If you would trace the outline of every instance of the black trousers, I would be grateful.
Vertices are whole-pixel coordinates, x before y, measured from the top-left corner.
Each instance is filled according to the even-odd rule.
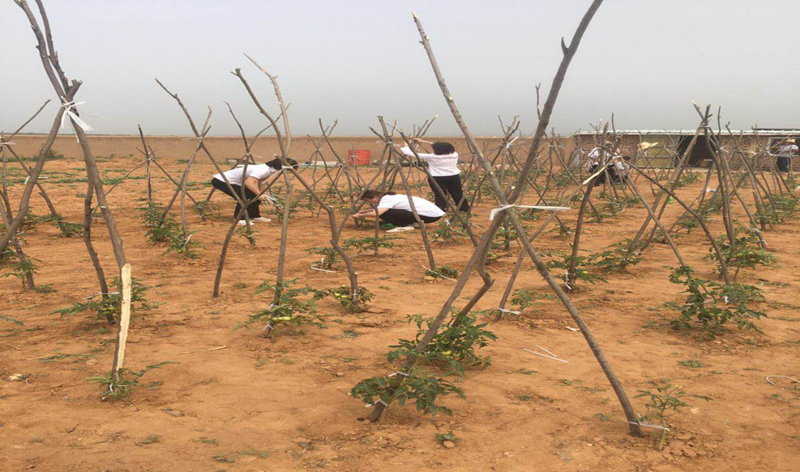
[[[380,219],[397,227],[402,227],[409,226],[416,222],[416,221],[412,212],[407,210],[394,209],[390,209],[380,215]],[[437,221],[442,217],[432,217],[420,215],[421,220],[426,223],[432,223]]]
[[[598,186],[603,185],[606,181],[607,176],[610,177],[612,183],[623,182],[625,181],[625,178],[619,175],[615,166],[613,164],[606,167],[606,172],[601,173],[595,178],[594,182],[594,186]],[[596,172],[599,168],[599,164],[593,164],[589,169],[590,175]]]
[[[787,172],[789,171],[790,163],[790,158],[787,156],[778,156],[777,159],[777,165],[778,171],[783,172]]]
[[[216,189],[236,199],[226,183],[220,179],[212,178],[212,186]],[[247,207],[247,212],[250,219],[257,218],[261,216],[259,207],[260,201],[258,199]],[[245,187],[245,200],[249,200],[254,198],[258,195],[249,189],[249,188]],[[232,184],[231,185],[236,195],[241,197],[242,187],[238,185]],[[234,213],[234,218],[238,218],[241,207],[237,201]]]
[[[428,180],[435,198],[434,204],[443,211],[447,211],[447,198],[446,194],[448,194],[457,207],[459,211],[465,212],[469,212],[469,205],[465,198],[462,202],[463,194],[460,175],[455,175],[451,176],[431,177],[437,183],[444,193],[438,191],[432,180]]]

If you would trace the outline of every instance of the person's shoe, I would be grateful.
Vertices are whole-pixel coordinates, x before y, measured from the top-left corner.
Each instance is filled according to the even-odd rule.
[[[247,224],[246,220],[239,220],[237,223],[238,226],[246,226]],[[255,220],[250,220],[251,222],[251,224],[253,224]]]
[[[393,229],[386,231],[388,233],[397,233],[402,232],[413,231],[415,228],[412,226],[406,226],[402,227],[397,227]]]
[[[262,222],[267,223],[272,221],[271,219],[263,217],[259,217],[251,219],[251,222]]]

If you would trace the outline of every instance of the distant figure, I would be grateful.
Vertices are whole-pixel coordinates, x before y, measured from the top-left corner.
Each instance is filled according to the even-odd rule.
[[[419,153],[416,154],[429,165],[429,173],[432,179],[429,183],[435,198],[435,205],[443,211],[447,210],[446,197],[448,193],[460,212],[469,212],[469,204],[464,198],[458,165],[459,161],[459,156],[452,144],[447,142],[432,142],[433,154]],[[400,149],[405,156],[414,157],[414,152],[407,146]],[[433,181],[435,181],[443,192],[438,191]]]
[[[779,172],[788,172],[791,166],[792,157],[798,153],[798,147],[795,143],[795,139],[783,139],[775,149],[775,154],[777,158],[776,164]]]
[[[415,219],[407,195],[390,192],[383,193],[373,190],[365,190],[360,198],[376,206],[376,211],[370,208],[353,215],[353,218],[376,217],[387,223],[393,224],[396,228],[386,231],[392,233],[410,231],[414,229]],[[422,198],[413,196],[414,207],[421,220],[426,223],[432,223],[437,221],[446,213],[431,202]]]
[[[609,173],[614,172],[611,174],[612,182],[621,182],[623,183],[627,181],[629,176],[629,167],[628,162],[632,158],[626,155],[624,156],[614,156],[612,160],[613,166],[609,166]]]
[[[281,159],[277,158],[264,164],[247,165],[247,174],[244,176],[245,166],[235,168],[220,174],[213,175],[212,186],[235,199],[234,194],[225,182],[222,176],[224,174],[236,194],[241,198],[243,185],[245,190],[244,200],[249,201],[261,193],[261,186],[268,176],[282,169]],[[261,201],[267,200],[267,194],[261,194],[258,199],[247,207],[247,213],[251,222],[270,222],[270,219],[261,217],[259,206]],[[237,202],[234,212],[234,218],[238,218],[242,206]],[[298,162],[292,159],[286,159],[293,169],[298,167]],[[240,219],[237,224],[246,225],[245,219]]]
[[[592,175],[599,170],[601,164],[606,164],[606,171],[599,174],[594,180],[594,186],[598,186],[603,185],[606,181],[607,175],[612,178],[612,182],[617,182],[619,178],[615,169],[615,159],[623,159],[617,153],[615,149],[613,152],[604,151],[603,147],[597,146],[592,149],[587,155],[588,160],[586,166],[590,175]]]

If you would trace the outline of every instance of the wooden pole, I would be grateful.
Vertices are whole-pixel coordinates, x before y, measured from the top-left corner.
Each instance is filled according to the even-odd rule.
[[[113,365],[112,370],[112,378],[115,384],[118,380],[119,371],[122,367],[124,362],[125,349],[127,340],[130,321],[131,307],[131,294],[132,288],[131,265],[127,263],[122,267],[121,274],[121,294],[122,300],[121,307]]]

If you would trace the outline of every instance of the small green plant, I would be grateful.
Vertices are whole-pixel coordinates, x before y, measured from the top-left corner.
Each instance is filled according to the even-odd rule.
[[[576,256],[576,261],[574,274],[568,274],[573,258],[571,254],[557,253],[557,257],[546,262],[547,269],[564,269],[564,273],[561,277],[565,282],[574,285],[580,281],[584,281],[595,285],[597,281],[607,283],[607,280],[603,277],[593,273],[589,270],[592,266],[593,261],[591,257],[583,256]]]
[[[439,414],[452,415],[452,410],[436,404],[437,397],[451,394],[455,394],[461,398],[466,398],[463,390],[447,380],[433,375],[429,375],[412,368],[402,379],[398,379],[394,376],[371,377],[360,382],[352,388],[351,395],[355,398],[359,398],[368,405],[374,405],[379,402],[387,405],[395,401],[402,407],[409,400],[414,401],[417,411],[435,416]]]
[[[255,293],[260,294],[268,291],[278,295],[277,300],[273,296],[273,301],[269,307],[250,315],[247,321],[237,324],[234,330],[259,322],[267,322],[267,335],[271,335],[274,330],[280,327],[298,327],[306,325],[311,325],[323,327],[322,319],[316,312],[316,302],[325,296],[325,292],[308,287],[294,287],[296,280],[285,281],[280,287],[265,281],[257,287]]]
[[[435,435],[435,439],[441,446],[445,441],[449,441],[453,443],[457,443],[461,441],[461,439],[455,436],[451,431],[447,433],[440,433]]]
[[[357,306],[353,299],[353,293],[350,287],[345,285],[332,289],[326,290],[325,293],[332,296],[346,309],[351,312],[355,312],[357,307]],[[358,286],[358,305],[359,311],[374,298],[374,294],[363,286]]]
[[[490,341],[496,340],[496,335],[492,332],[485,329],[489,323],[477,323],[475,315],[471,313],[461,319],[458,324],[452,324],[441,330],[434,336],[421,353],[414,354],[418,344],[433,324],[433,319],[425,319],[420,315],[409,316],[409,323],[415,323],[417,327],[417,333],[414,340],[400,339],[396,345],[389,346],[392,350],[387,354],[387,361],[406,360],[410,355],[415,355],[416,362],[422,362],[439,367],[445,367],[449,373],[453,373],[463,376],[466,368],[486,368],[491,362],[490,357],[477,355],[476,350],[487,346]]]
[[[66,221],[62,215],[55,213],[57,214],[50,214],[37,217],[41,222],[55,222],[60,232],[60,237],[64,237],[69,238],[76,235],[83,235],[83,225],[78,223],[73,223]]]
[[[174,252],[192,259],[198,257],[196,250],[199,244],[191,240],[195,232],[191,231],[185,234],[180,224],[170,215],[165,215],[162,219],[163,207],[155,203],[150,203],[139,206],[139,210],[143,212],[145,223],[148,228],[146,235],[149,241],[156,243],[167,242],[169,246],[165,253]]]
[[[669,411],[678,413],[681,408],[690,406],[682,400],[687,397],[691,397],[710,401],[711,397],[689,394],[682,390],[681,386],[668,384],[656,388],[655,392],[649,390],[641,391],[634,398],[646,398],[649,400],[645,405],[647,409],[646,414],[639,417],[639,421],[656,422],[656,426],[665,427],[662,431],[658,446],[659,450],[663,449],[664,443],[667,437],[669,431],[665,426],[667,421],[666,416]]]
[[[57,349],[53,349],[55,354],[48,356],[40,357],[39,361],[43,363],[47,363],[65,359],[86,359],[96,357],[95,355],[91,354],[84,354],[80,353],[72,354],[60,353]]]
[[[468,236],[465,225],[455,218],[443,218],[439,220],[438,225],[432,233],[433,240],[442,243],[454,242],[461,238]],[[470,219],[471,215],[464,213],[459,214],[467,226],[471,227],[472,225]]]
[[[246,226],[241,226],[235,229],[234,232],[237,235],[247,240],[252,247],[256,245],[255,235],[252,225],[250,226],[244,225]]]
[[[315,254],[323,256],[319,261],[312,264],[311,267],[316,269],[325,270],[334,270],[335,266],[339,259],[339,253],[332,247],[317,247],[305,250],[311,254]]]
[[[763,206],[759,210],[756,215],[756,221],[763,224],[779,224],[784,222],[792,215],[797,212],[800,199],[794,195],[788,194],[773,194],[771,200],[765,201]]]
[[[112,372],[99,376],[91,377],[86,380],[88,380],[101,385],[104,391],[102,396],[104,400],[106,399],[115,400],[125,398],[139,386],[139,379],[150,371],[169,364],[177,364],[177,362],[167,361],[148,366],[142,370],[138,371],[133,371],[126,368],[122,368],[117,371],[117,378],[115,382]]]
[[[684,293],[688,294],[682,305],[676,305],[680,312],[679,318],[671,322],[673,329],[699,329],[702,338],[712,339],[728,329],[724,326],[729,322],[736,323],[739,329],[760,331],[753,321],[767,315],[751,306],[764,300],[761,290],[754,286],[734,283],[727,285],[701,279],[694,276],[692,268],[687,266],[680,268],[673,268],[669,278],[672,283],[684,285],[686,289]]]
[[[97,297],[104,294],[97,294],[90,297],[85,302],[76,302],[71,306],[55,310],[51,313],[59,313],[62,317],[67,315],[71,316],[83,312],[95,312],[98,316],[106,319],[111,323],[118,319],[121,309],[122,297],[118,290],[120,285],[118,276],[111,284],[111,289],[117,289],[117,291]],[[154,306],[146,300],[145,294],[151,287],[143,284],[133,277],[131,291],[131,312],[151,310]]]
[[[209,201],[205,201],[201,202],[197,202],[193,207],[196,213],[200,216],[203,221],[205,221],[209,218],[215,215],[219,209],[218,205]]]
[[[735,243],[733,246],[725,236],[718,237],[717,241],[726,264],[729,267],[733,267],[736,269],[733,276],[733,280],[736,280],[741,269],[749,269],[754,270],[759,266],[765,266],[773,264],[776,261],[774,255],[758,246],[760,241],[756,230],[739,227],[735,231],[734,237]],[[704,258],[707,260],[716,261],[719,272],[721,267],[714,248],[709,248],[709,254]]]
[[[375,237],[354,237],[345,240],[343,244],[344,249],[348,250],[351,249],[356,249],[359,253],[371,250],[373,249],[376,241]],[[391,248],[395,245],[391,241],[398,238],[395,238],[386,236],[382,236],[377,239],[377,244],[379,248]]]
[[[692,368],[694,369],[703,367],[703,363],[699,361],[694,359],[689,359],[687,360],[679,361],[678,364],[679,365],[686,367]]]
[[[534,291],[521,289],[515,289],[510,300],[512,304],[516,306],[520,312],[524,312],[527,308],[532,307],[537,304],[537,301],[545,299],[553,299],[552,295]]]
[[[638,264],[642,258],[641,253],[636,249],[629,251],[632,241],[633,240],[627,239],[609,246],[605,251],[593,253],[589,258],[592,265],[605,272],[623,272],[629,267]]]
[[[13,263],[6,264],[6,267],[9,271],[1,275],[0,277],[8,277],[12,276],[17,278],[21,281],[23,288],[27,287],[27,277],[38,273],[38,269],[34,261],[41,262],[37,259],[23,256]]]
[[[254,450],[248,450],[238,451],[236,454],[243,456],[253,456],[265,459],[269,457],[269,452],[267,451],[258,450],[252,449]]]
[[[427,276],[435,278],[454,279],[458,278],[458,273],[457,269],[445,265],[439,267],[435,270],[431,269],[426,269],[425,274]]]

